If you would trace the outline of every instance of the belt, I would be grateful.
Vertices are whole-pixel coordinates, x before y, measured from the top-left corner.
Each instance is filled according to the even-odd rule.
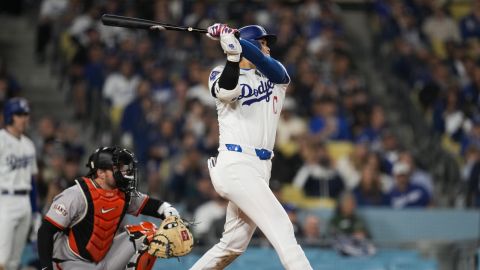
[[[0,193],[2,195],[17,195],[19,196],[28,195],[30,191],[25,189],[21,189],[23,190],[1,190]]]
[[[219,149],[220,151],[224,150],[238,152],[256,156],[261,160],[270,160],[273,156],[273,152],[267,149],[261,149],[250,147],[245,146],[241,146],[237,144],[224,144],[226,145],[221,145]]]

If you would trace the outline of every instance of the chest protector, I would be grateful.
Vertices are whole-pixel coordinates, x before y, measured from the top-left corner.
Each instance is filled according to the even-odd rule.
[[[78,223],[71,227],[69,234],[69,244],[71,249],[78,255],[90,261],[98,263],[104,258],[112,245],[113,239],[126,212],[128,205],[129,196],[121,192],[117,189],[113,190],[104,190],[96,186],[91,179],[84,178],[75,181],[81,188],[86,199],[87,207],[85,216]]]

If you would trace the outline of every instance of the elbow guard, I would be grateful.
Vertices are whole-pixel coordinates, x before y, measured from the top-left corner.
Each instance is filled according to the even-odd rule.
[[[213,86],[213,92],[215,93],[215,97],[221,101],[226,103],[230,103],[234,101],[239,97],[241,93],[241,89],[240,85],[237,84],[234,89],[229,90],[221,88],[218,84],[218,80]]]

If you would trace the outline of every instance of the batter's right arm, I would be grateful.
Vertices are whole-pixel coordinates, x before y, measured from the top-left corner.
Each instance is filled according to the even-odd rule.
[[[268,79],[274,83],[281,84],[287,84],[290,82],[290,78],[284,66],[279,62],[270,56],[267,56],[254,45],[247,40],[241,39],[240,43],[242,47],[243,56],[248,60],[253,63],[260,72],[265,75]]]
[[[238,84],[238,82],[240,71],[239,63],[241,58],[242,48],[239,41],[234,34],[235,30],[223,25],[218,31],[212,30],[213,26],[209,28],[209,33],[212,37],[219,36],[220,40],[221,46],[227,56],[227,61],[219,78],[217,80],[215,77],[217,71],[213,71],[210,76],[210,81],[214,80],[210,88],[212,95],[220,100],[220,101],[229,103],[235,100],[241,93],[241,89]]]

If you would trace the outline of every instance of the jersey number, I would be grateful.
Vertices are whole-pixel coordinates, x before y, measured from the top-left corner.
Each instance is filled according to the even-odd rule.
[[[279,97],[275,96],[274,95],[272,104],[273,106],[273,110],[274,114],[277,114],[277,109],[276,105],[278,102],[278,98]]]

